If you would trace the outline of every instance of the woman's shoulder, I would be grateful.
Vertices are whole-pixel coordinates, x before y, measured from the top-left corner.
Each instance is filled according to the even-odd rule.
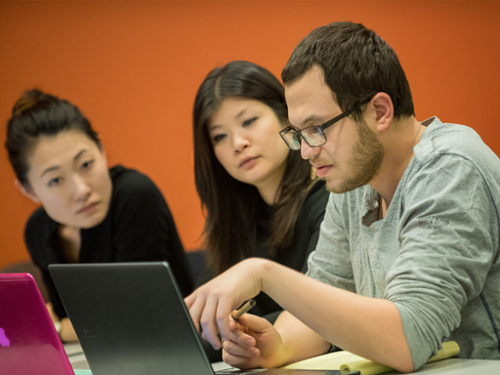
[[[114,184],[115,183],[119,183],[138,184],[143,183],[154,184],[150,178],[143,173],[135,169],[125,167],[122,165],[115,165],[109,169],[110,176]]]
[[[304,205],[311,204],[318,205],[322,205],[326,206],[330,193],[326,188],[324,180],[317,179],[311,185],[308,190],[307,196],[305,200]]]
[[[44,232],[46,227],[53,221],[47,214],[45,210],[40,206],[32,212],[26,223],[25,230],[26,233]]]
[[[24,234],[25,243],[29,251],[32,255],[42,244],[46,243],[48,239],[57,229],[58,224],[50,218],[42,207],[39,207],[31,214],[26,223]]]
[[[318,179],[312,183],[308,190],[307,196],[304,202],[299,215],[300,221],[312,219],[312,221],[316,221],[316,219],[323,217],[325,212],[328,201],[330,195],[329,191],[325,188],[325,181]]]
[[[152,194],[155,196],[162,195],[154,182],[146,175],[134,169],[128,168],[121,165],[117,165],[109,169],[111,178],[113,182],[113,194],[118,194],[131,195],[135,196],[145,194]]]
[[[110,175],[113,182],[113,189],[112,206],[111,210],[120,216],[125,213],[151,212],[149,214],[158,213],[169,213],[169,208],[163,195],[159,189],[149,177],[142,173],[134,169],[126,168],[120,165],[110,168]]]

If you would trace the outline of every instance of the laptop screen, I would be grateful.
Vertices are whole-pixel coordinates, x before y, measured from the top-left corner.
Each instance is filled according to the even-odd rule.
[[[213,371],[202,347],[168,263],[164,262],[142,262],[137,263],[85,264],[51,265],[49,269],[59,294],[81,344],[93,375],[115,375],[158,374],[181,375],[193,374],[202,375],[212,375]]]
[[[53,374],[70,375],[74,374],[63,347],[35,281],[30,274],[0,274],[0,373],[12,375],[41,374]]]

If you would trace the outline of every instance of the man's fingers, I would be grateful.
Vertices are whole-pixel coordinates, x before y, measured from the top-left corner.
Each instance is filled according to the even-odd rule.
[[[224,361],[232,366],[237,367],[243,369],[250,368],[254,368],[252,360],[260,355],[259,349],[255,348],[245,348],[231,341],[224,341],[224,348],[222,357]]]
[[[241,316],[238,321],[238,324],[249,329],[254,332],[259,333],[268,331],[273,328],[272,324],[267,320],[265,318],[259,317],[255,315],[247,313]]]
[[[229,319],[230,321],[229,315],[233,309],[231,299],[220,299],[218,300],[216,316],[217,323],[221,337],[221,338],[225,340],[229,340],[229,337],[231,330],[229,326]]]
[[[196,292],[194,292],[192,293],[184,299],[184,303],[185,303],[187,308],[190,309],[192,305],[196,300]]]
[[[200,323],[201,315],[204,309],[205,305],[205,299],[200,297],[198,298],[195,297],[191,298],[194,294],[192,294],[189,296],[184,300],[189,311],[192,320],[198,332],[200,331]],[[190,298],[189,300],[187,299]]]
[[[221,345],[217,334],[219,331],[217,326],[217,322],[215,318],[217,303],[216,299],[212,298],[206,301],[201,317],[200,322],[203,330],[203,334],[207,340],[212,346],[216,350],[220,349]]]
[[[236,327],[236,328],[230,331],[229,340],[243,347],[250,348],[254,347],[256,344],[255,338],[250,335],[246,333],[246,328],[238,324],[230,317],[230,327],[233,323]]]
[[[248,359],[246,360],[253,358],[254,354],[253,355],[254,351],[251,350],[254,348],[250,348],[245,346],[239,345],[239,343],[229,340],[224,340],[222,343],[223,348],[225,352],[234,356],[243,357]]]

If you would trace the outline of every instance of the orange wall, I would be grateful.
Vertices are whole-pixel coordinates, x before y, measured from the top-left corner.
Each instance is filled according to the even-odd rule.
[[[197,87],[210,69],[234,59],[245,59],[264,65],[278,76],[297,42],[314,28],[338,20],[361,22],[385,38],[398,54],[406,71],[412,88],[418,120],[437,114],[443,121],[462,123],[474,127],[493,150],[500,155],[500,142],[496,110],[500,105],[500,3],[475,1],[385,1],[319,1],[265,1],[67,2],[1,2],[0,6],[0,102],[1,144],[5,139],[5,123],[15,100],[24,90],[35,86],[68,99],[80,107],[100,133],[110,162],[137,168],[150,176],[162,190],[172,210],[185,247],[191,249],[199,245],[203,219],[194,185],[191,131],[191,108]],[[2,151],[0,158],[0,265],[29,258],[22,240],[24,224],[34,206],[13,187],[14,175],[7,161],[6,152]]]

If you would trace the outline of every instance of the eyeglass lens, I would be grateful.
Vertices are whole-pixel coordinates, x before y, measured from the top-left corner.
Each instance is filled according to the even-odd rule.
[[[283,134],[283,138],[289,147],[293,150],[299,150],[300,148],[300,140],[298,135],[294,133],[290,132],[286,132]]]
[[[323,131],[318,127],[309,127],[311,128],[307,128],[302,131],[302,135],[307,143],[312,147],[319,146],[325,143],[326,140]]]
[[[319,127],[312,127],[311,128],[307,128],[302,131],[301,134],[304,139],[308,144],[308,145],[312,147],[316,147],[324,144],[326,140],[324,134]],[[299,150],[301,147],[301,143],[299,134],[292,132],[284,132],[284,138],[289,147],[294,150]]]

